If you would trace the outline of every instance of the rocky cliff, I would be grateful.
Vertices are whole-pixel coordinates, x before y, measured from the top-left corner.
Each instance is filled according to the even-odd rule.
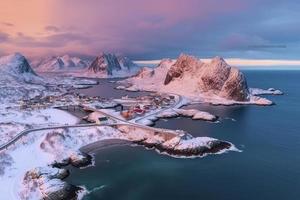
[[[218,57],[213,58],[210,63],[204,63],[199,59],[195,57],[187,55],[182,54],[177,60],[170,68],[167,73],[164,81],[164,85],[172,84],[173,81],[181,81],[182,85],[186,83],[186,87],[193,87],[194,90],[204,93],[211,93],[224,98],[237,101],[247,101],[249,96],[249,92],[246,80],[243,74],[236,68],[229,66],[222,58]],[[192,83],[186,79],[194,80]]]
[[[122,56],[117,56],[114,54],[107,53],[103,53],[98,56],[95,59],[91,64],[88,69],[88,71],[97,74],[101,74],[105,75],[112,76],[116,74],[124,73],[125,74],[131,71],[135,71],[136,66],[129,58]]]

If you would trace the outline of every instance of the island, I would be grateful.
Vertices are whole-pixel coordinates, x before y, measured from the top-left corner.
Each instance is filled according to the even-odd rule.
[[[194,137],[183,130],[173,130],[151,127],[158,119],[182,116],[213,123],[218,120],[218,116],[210,113],[195,109],[184,109],[182,106],[197,102],[203,102],[215,105],[253,104],[258,105],[273,105],[271,101],[258,95],[269,94],[282,94],[282,92],[272,88],[267,90],[255,88],[249,88],[245,77],[238,69],[230,66],[221,57],[216,57],[209,63],[204,63],[198,58],[183,54],[175,61],[166,58],[155,68],[140,68],[124,57],[120,57],[110,54],[101,54],[92,63],[82,62],[68,56],[52,58],[55,64],[50,65],[49,60],[42,62],[33,69],[29,63],[25,57],[19,53],[0,58],[0,151],[0,171],[2,187],[1,193],[5,199],[13,199],[17,198],[26,199],[36,198],[41,199],[75,199],[86,192],[85,188],[67,183],[63,180],[69,173],[63,166],[86,167],[93,164],[93,157],[82,149],[87,146],[95,144],[108,146],[120,143],[130,145],[136,145],[155,150],[159,153],[177,158],[199,158],[213,154],[220,154],[231,151],[240,152],[231,142],[209,137]],[[148,95],[136,97],[126,97],[111,99],[106,99],[99,96],[89,97],[81,94],[77,90],[98,84],[96,77],[108,77],[129,76],[129,78],[116,82],[116,89],[132,91],[150,91]],[[43,72],[60,70],[74,67],[75,62],[77,66],[75,71],[67,70],[62,76],[52,75],[39,75],[34,69],[38,69]],[[133,71],[137,73],[132,76]]]

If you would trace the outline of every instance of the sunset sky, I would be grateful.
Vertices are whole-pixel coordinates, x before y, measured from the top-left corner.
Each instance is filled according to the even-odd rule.
[[[120,0],[0,0],[0,55],[6,54],[18,51],[30,57],[61,54],[66,53],[77,55],[93,56],[103,52],[112,52],[125,54],[134,59],[159,59],[165,57],[173,58],[182,52],[190,53],[202,57],[211,57],[217,55],[230,58],[265,59],[298,59],[300,55],[300,4],[296,1],[287,0],[283,1],[263,0]]]

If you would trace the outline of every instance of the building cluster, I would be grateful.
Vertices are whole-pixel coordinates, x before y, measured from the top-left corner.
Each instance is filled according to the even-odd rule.
[[[96,102],[101,102],[105,101],[105,99],[100,97],[94,96],[86,96],[75,93],[71,94],[57,95],[41,96],[37,96],[33,98],[20,100],[19,103],[21,109],[39,109],[53,107],[59,107],[71,105],[75,105],[88,104]]]
[[[121,112],[122,117],[128,120],[132,119],[138,116],[141,116],[148,112],[150,112],[154,110],[166,107],[172,105],[175,101],[174,96],[170,95],[156,95],[152,94],[154,95],[145,96],[134,98],[127,98],[129,97],[122,98],[122,108],[120,114]]]

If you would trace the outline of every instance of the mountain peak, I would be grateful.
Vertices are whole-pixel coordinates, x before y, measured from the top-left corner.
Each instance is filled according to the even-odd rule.
[[[186,73],[187,71],[189,74],[193,74],[194,71],[198,69],[196,68],[201,68],[203,64],[200,59],[196,58],[196,57],[184,54],[181,54],[178,58],[176,62],[172,65],[168,72],[164,82],[165,85],[169,84],[172,80],[182,77],[184,74],[188,74]]]
[[[27,60],[22,54],[18,53],[14,53],[7,56],[4,56],[0,58],[0,77],[9,80],[13,79],[12,78],[18,81],[23,81],[29,83],[37,81],[40,81],[40,79],[31,67]]]
[[[6,56],[1,57],[1,64],[4,63],[2,64],[7,63],[5,64],[16,61],[26,60],[24,56],[20,53],[16,52],[17,53],[10,54]]]
[[[112,75],[112,71],[114,70],[118,70],[117,71],[121,69],[120,63],[119,63],[117,58],[114,54],[110,54],[102,53],[100,55],[96,57],[96,58],[91,64],[88,69],[89,71],[93,71],[94,73],[103,72],[107,72],[108,75]]]
[[[70,55],[66,54],[64,55],[59,57],[66,60],[67,60],[71,59]]]
[[[192,55],[187,54],[183,53],[181,53],[178,58],[177,60],[200,60],[200,59]]]
[[[219,56],[214,57],[211,61],[212,65],[214,63],[226,63],[227,64],[225,60],[223,60],[225,59]]]
[[[54,56],[38,59],[40,60],[35,60],[31,62],[32,66],[38,71],[43,72],[49,72],[75,70],[83,69],[89,66],[90,62],[87,60],[81,59],[77,57],[73,57],[67,54],[60,56]]]
[[[101,73],[106,74],[110,76],[113,75],[114,72],[123,71],[121,70],[129,71],[137,67],[137,65],[133,63],[130,59],[124,56],[118,55],[118,56],[112,53],[103,53],[103,52],[96,57],[96,58],[91,64],[88,69],[88,70],[93,72],[96,73]]]
[[[174,65],[172,65],[165,76],[164,85],[175,84],[181,84],[190,83],[186,84],[186,88],[193,88],[193,91],[197,91],[217,95],[224,98],[239,101],[247,101],[249,93],[247,83],[245,78],[239,70],[228,65],[223,58],[217,56],[213,58],[211,62],[205,64],[195,57],[183,54],[181,54]]]
[[[0,60],[0,64],[1,68],[8,72],[12,72],[16,74],[26,73],[30,73],[36,75],[36,74],[32,69],[27,60],[21,53],[14,53],[7,56],[1,57]]]

